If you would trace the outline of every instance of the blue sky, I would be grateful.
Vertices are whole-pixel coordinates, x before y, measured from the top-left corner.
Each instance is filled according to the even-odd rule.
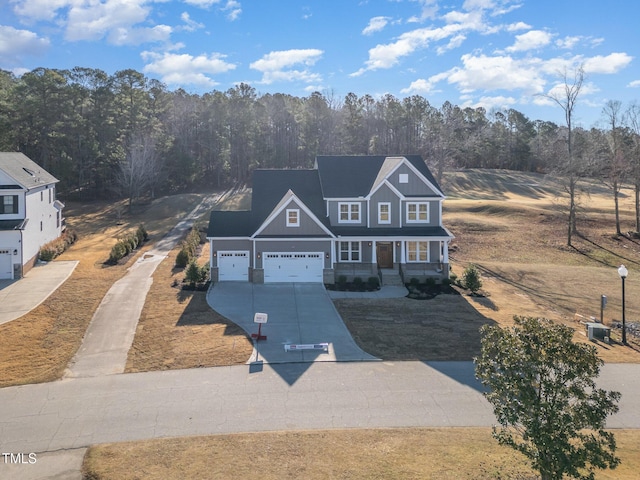
[[[559,86],[561,72],[572,72],[582,63],[587,77],[575,113],[578,124],[586,128],[596,125],[606,100],[621,100],[625,106],[640,98],[639,37],[640,1],[629,0],[313,0],[0,0],[0,68],[19,74],[38,67],[66,69],[76,66],[101,69],[110,74],[129,67],[165,82],[170,89],[182,88],[189,92],[201,94],[215,89],[225,91],[241,81],[251,84],[260,93],[285,93],[307,97],[313,90],[343,98],[349,92],[379,96],[389,93],[399,98],[419,93],[438,108],[446,101],[461,106],[516,109],[533,118],[564,123],[563,112],[546,97]]]

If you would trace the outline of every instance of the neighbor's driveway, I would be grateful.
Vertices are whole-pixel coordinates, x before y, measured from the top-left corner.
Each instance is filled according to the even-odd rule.
[[[253,322],[255,312],[268,313],[268,323],[262,327],[262,334],[267,336],[267,340],[254,343],[254,352],[249,362],[258,360],[269,363],[324,361],[359,361],[376,359],[358,347],[335,308],[324,286],[320,284],[290,283],[274,284],[255,284],[244,282],[219,282],[210,290],[207,297],[209,305],[219,313],[237,324],[250,334],[258,332],[258,325]],[[284,344],[318,344],[329,343],[328,353],[318,350],[285,351]]]

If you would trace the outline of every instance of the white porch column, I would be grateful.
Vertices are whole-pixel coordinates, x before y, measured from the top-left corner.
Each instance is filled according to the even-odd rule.
[[[372,243],[372,264],[377,264],[377,255],[376,246],[376,242],[375,239]]]
[[[332,268],[333,269],[336,262],[336,242],[335,240],[331,240],[331,264],[330,268]]]
[[[443,262],[444,264],[448,264],[449,263],[448,250],[448,245],[449,241],[447,240],[441,243],[445,244],[443,246]]]
[[[406,264],[406,255],[405,246],[406,242],[404,241],[402,241],[400,242],[401,246],[401,254],[400,263],[405,264]]]

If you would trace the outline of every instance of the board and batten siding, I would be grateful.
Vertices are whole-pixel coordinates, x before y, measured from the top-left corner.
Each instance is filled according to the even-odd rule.
[[[406,164],[401,165],[388,177],[388,181],[399,191],[406,196],[440,196],[440,193],[433,190],[418,177]],[[408,183],[400,183],[399,178],[401,174],[408,174]]]
[[[396,228],[400,227],[400,200],[396,193],[391,190],[387,185],[382,185],[372,196],[369,201],[370,208],[369,215],[369,226],[372,228],[380,227],[385,228]],[[378,224],[378,203],[390,203],[390,224]]]

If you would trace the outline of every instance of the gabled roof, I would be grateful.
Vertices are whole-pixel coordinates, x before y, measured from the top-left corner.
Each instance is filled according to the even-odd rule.
[[[420,155],[406,155],[402,156],[318,156],[315,161],[320,177],[322,192],[325,198],[335,198],[366,197],[374,186],[377,180],[381,181],[394,169],[401,163],[404,158],[436,188],[441,192],[440,187]]]
[[[207,237],[248,237],[253,234],[251,215],[252,211],[212,211],[210,215]]]
[[[58,180],[22,153],[18,152],[0,152],[0,170],[10,177],[18,185],[26,190],[30,190],[37,187],[59,182]]]

